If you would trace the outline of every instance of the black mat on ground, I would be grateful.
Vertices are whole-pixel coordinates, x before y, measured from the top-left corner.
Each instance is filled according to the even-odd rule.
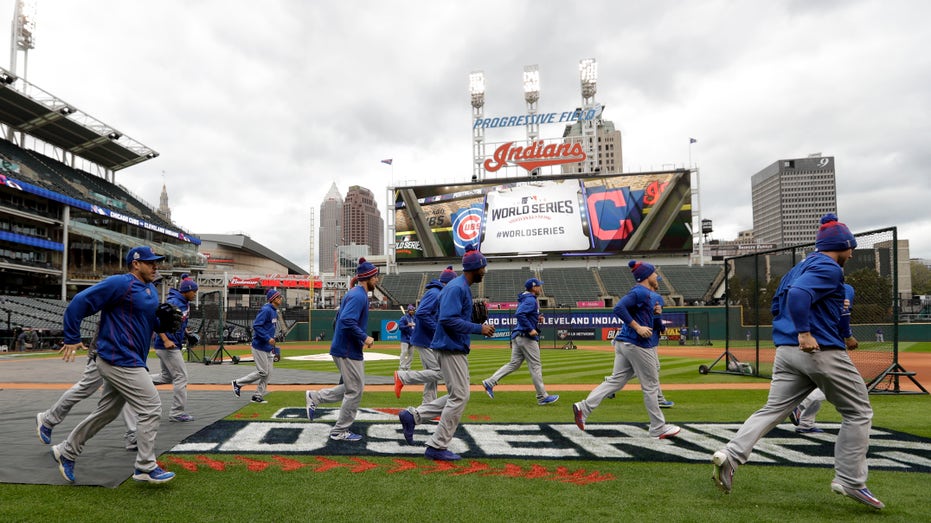
[[[42,444],[36,436],[35,418],[37,413],[48,409],[65,390],[41,390],[19,389],[12,386],[0,391],[0,483],[49,484],[65,484],[50,453],[50,446]],[[125,432],[122,417],[118,417],[87,443],[75,466],[76,484],[115,487],[132,476],[135,451],[125,451],[123,437]],[[156,454],[161,455],[191,435],[236,411],[248,403],[248,397],[237,398],[229,391],[188,391],[188,410],[195,418],[193,422],[177,423],[168,421],[167,416],[172,398],[172,391],[161,391],[163,417],[156,443]],[[38,359],[34,358],[11,357],[0,359],[0,383],[73,383],[79,380],[86,363],[86,356],[68,364],[57,358]],[[211,365],[191,362],[187,364],[190,383],[228,385],[232,380],[251,372],[255,367],[250,363]],[[275,384],[330,384],[338,382],[338,373],[274,369],[270,385],[273,392]],[[95,408],[99,397],[99,392],[75,406],[67,418],[53,432],[53,444],[59,444],[75,426]],[[370,376],[368,383],[393,383],[392,378]],[[243,395],[252,392],[254,386],[246,386]],[[160,369],[156,361],[150,370],[154,372]]]
[[[6,389],[0,392],[0,400],[3,406],[3,419],[0,430],[0,483],[67,484],[60,474],[50,452],[51,446],[42,444],[36,436],[36,414],[47,409],[60,395],[60,391],[35,391]],[[119,416],[87,443],[75,466],[76,485],[104,486],[114,488],[132,476],[136,452],[125,450],[123,436],[126,428]],[[168,422],[167,415],[163,416],[156,442],[156,452],[159,456],[187,437],[223,418],[243,406],[244,402],[228,393],[214,392],[198,392],[190,395],[188,409],[195,417],[195,421],[182,423]],[[53,432],[53,444],[59,444],[76,425],[94,409],[98,399],[97,394],[76,405],[69,415]],[[162,391],[161,396],[163,405],[171,405],[171,392]]]

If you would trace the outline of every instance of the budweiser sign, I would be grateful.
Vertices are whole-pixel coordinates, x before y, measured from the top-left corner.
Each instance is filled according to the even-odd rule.
[[[545,166],[573,163],[584,161],[587,157],[581,143],[547,144],[543,141],[538,141],[526,147],[514,146],[514,142],[508,142],[503,144],[496,149],[492,158],[485,160],[484,167],[488,172],[494,172],[512,163],[529,171]]]

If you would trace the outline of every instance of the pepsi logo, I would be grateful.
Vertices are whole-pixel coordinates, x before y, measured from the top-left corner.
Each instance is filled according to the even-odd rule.
[[[388,333],[389,332],[390,333],[398,331],[399,327],[399,325],[397,321],[392,321],[387,322],[385,327]]]

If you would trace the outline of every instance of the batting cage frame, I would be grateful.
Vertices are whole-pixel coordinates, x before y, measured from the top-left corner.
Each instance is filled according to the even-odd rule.
[[[915,378],[916,373],[907,371],[899,362],[899,272],[897,227],[889,227],[855,234],[858,246],[844,268],[846,282],[854,286],[855,296],[851,309],[851,326],[854,337],[860,341],[860,348],[849,352],[852,361],[857,367],[871,394],[929,394]],[[725,319],[726,331],[724,352],[710,364],[698,366],[701,374],[716,373],[770,378],[776,349],[772,342],[772,298],[783,276],[815,249],[815,243],[811,243],[758,252],[725,259]],[[901,390],[901,378],[909,378],[920,391]]]

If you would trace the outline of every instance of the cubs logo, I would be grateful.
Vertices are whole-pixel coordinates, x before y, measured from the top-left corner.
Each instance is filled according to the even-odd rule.
[[[453,240],[457,255],[463,255],[465,252],[465,246],[472,244],[478,244],[478,240],[480,235],[483,215],[482,205],[478,204],[473,204],[472,206],[459,210],[451,216],[452,220],[452,226]]]

